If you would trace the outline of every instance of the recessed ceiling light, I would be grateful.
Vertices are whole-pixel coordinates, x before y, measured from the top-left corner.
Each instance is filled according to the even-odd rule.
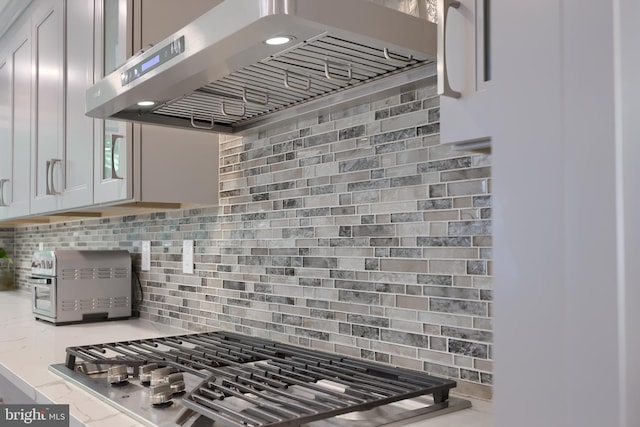
[[[151,106],[155,105],[155,103],[154,101],[141,101],[136,104],[139,106],[144,106],[142,107]]]
[[[273,37],[266,40],[265,41],[266,44],[271,45],[280,45],[285,44],[290,42],[295,38],[291,36],[276,36],[278,37]]]

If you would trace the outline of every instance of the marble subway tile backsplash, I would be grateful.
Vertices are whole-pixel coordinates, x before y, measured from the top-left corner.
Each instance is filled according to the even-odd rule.
[[[140,315],[156,322],[184,327],[196,331],[221,328],[427,371],[457,379],[460,392],[483,398],[492,398],[491,247],[491,174],[489,156],[455,152],[438,144],[438,99],[432,85],[382,100],[240,138],[227,136],[221,141],[220,206],[23,227],[15,230],[16,261],[20,285],[26,286],[30,255],[41,241],[48,248],[126,248],[133,253],[135,269],[140,270],[140,241],[152,241],[152,271],[139,273],[145,297]],[[182,239],[195,239],[195,275],[182,274]]]

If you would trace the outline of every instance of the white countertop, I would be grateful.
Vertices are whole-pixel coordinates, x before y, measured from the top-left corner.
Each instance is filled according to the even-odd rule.
[[[85,425],[89,427],[137,427],[141,425],[133,419],[48,371],[49,364],[65,362],[65,348],[71,346],[164,336],[189,333],[182,329],[154,323],[139,319],[58,326],[35,320],[31,312],[31,298],[29,293],[24,291],[2,291],[0,295],[0,375],[8,379],[27,395],[38,403],[69,404],[71,416],[75,419],[71,425]],[[474,404],[472,408],[426,420],[410,423],[407,427],[453,427],[457,426],[474,427],[493,427],[493,419],[491,403],[469,399]]]
[[[27,395],[39,403],[69,404],[71,416],[86,426],[95,427],[136,427],[141,425],[133,419],[48,371],[48,365],[56,363],[64,363],[66,347],[78,345],[183,334],[188,331],[139,319],[57,326],[35,320],[31,312],[31,294],[24,291],[2,291],[0,295],[0,374],[8,379]]]

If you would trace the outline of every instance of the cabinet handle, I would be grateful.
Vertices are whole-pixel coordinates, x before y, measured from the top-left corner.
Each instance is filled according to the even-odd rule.
[[[324,65],[325,75],[328,80],[333,81],[338,81],[347,82],[352,80],[352,68],[351,64],[347,63],[340,63],[338,62],[325,60]],[[331,73],[330,66],[345,66],[347,71],[347,76],[345,77],[337,75]]]
[[[52,161],[47,159],[46,164],[45,172],[46,188],[46,195],[53,195],[52,188],[51,190],[52,182],[52,178],[51,169],[52,171],[51,165]]]
[[[56,190],[54,184],[54,170],[55,164],[60,164],[62,159],[52,159],[46,161],[46,195],[57,195],[62,194]]]
[[[9,204],[6,203],[4,199],[4,184],[11,181],[8,179],[0,179],[0,207],[9,207]]]
[[[124,140],[124,136],[115,134],[112,134],[112,140],[111,155],[110,159],[111,163],[112,179],[116,179],[120,180],[124,179],[122,176],[118,175],[116,168],[115,161],[115,154],[120,143]]]
[[[48,160],[46,161],[45,170],[46,192],[46,195],[51,195],[50,184],[50,160]]]
[[[53,195],[59,195],[63,193],[55,188],[54,173],[55,169],[55,165],[57,164],[61,166],[62,164],[62,160],[60,159],[52,159],[51,162],[51,188]]]
[[[439,0],[438,3],[437,14],[438,20],[437,29],[438,33],[437,38],[438,42],[437,53],[438,94],[444,96],[455,98],[461,98],[461,93],[452,89],[449,82],[448,75],[446,55],[446,24],[448,20],[448,13],[451,8],[457,9],[460,5],[460,2],[455,0]]]

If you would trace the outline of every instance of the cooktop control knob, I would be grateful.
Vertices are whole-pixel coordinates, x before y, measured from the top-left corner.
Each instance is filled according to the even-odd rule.
[[[160,384],[155,386],[151,386],[150,391],[150,400],[152,405],[161,405],[166,404],[171,401],[172,395],[173,394],[170,385],[166,383]]]
[[[158,369],[158,365],[155,363],[148,363],[150,364],[146,364],[139,367],[139,379],[141,383],[145,383],[146,384],[150,383],[152,374],[152,371]]]
[[[173,394],[177,394],[185,391],[185,384],[183,374],[179,372],[168,375],[168,383],[170,386]]]
[[[172,367],[164,367],[153,370],[151,374],[150,385],[155,386],[161,384],[168,383],[168,375],[177,372],[177,369]]]
[[[119,384],[127,381],[128,377],[127,365],[116,365],[108,368],[107,379],[110,384]]]

